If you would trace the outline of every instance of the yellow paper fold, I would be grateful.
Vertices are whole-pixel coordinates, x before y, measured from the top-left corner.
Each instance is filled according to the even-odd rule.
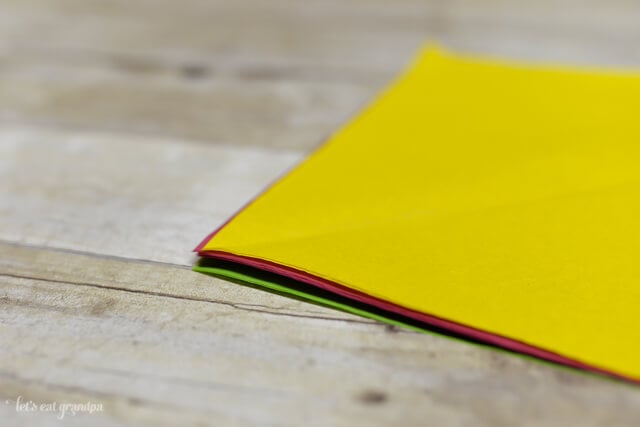
[[[203,251],[220,251],[263,259],[299,269],[393,303],[537,346],[618,374],[640,379],[640,268],[640,74],[628,72],[609,72],[523,65],[466,57],[431,48],[422,53],[412,67],[374,102],[303,163],[242,211],[204,246]]]

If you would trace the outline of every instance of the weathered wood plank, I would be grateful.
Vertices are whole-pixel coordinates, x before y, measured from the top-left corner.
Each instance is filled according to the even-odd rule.
[[[315,317],[330,320],[346,320],[372,324],[372,321],[354,317],[335,310],[329,310],[310,304],[304,304],[292,299],[279,297],[266,292],[257,292],[248,287],[239,286],[232,283],[192,272],[189,266],[183,266],[135,260],[129,265],[126,258],[122,259],[102,255],[74,253],[66,250],[45,250],[17,244],[0,243],[0,266],[5,276],[89,287],[110,289],[166,298],[176,298],[223,305],[241,310],[257,311],[264,310],[266,314],[287,315],[293,317]],[[145,281],[137,282],[140,277],[145,277]]]
[[[0,67],[0,122],[5,124],[48,125],[58,127],[132,132],[163,138],[169,136],[209,143],[280,147],[307,150],[317,145],[371,95],[371,90],[361,85],[337,82],[312,82],[289,80],[237,79],[223,76],[193,78],[191,73],[171,66],[140,61],[143,65],[135,65],[135,60],[117,59],[123,63],[128,60],[132,64],[115,66],[104,62],[78,60],[75,56],[30,54],[21,53],[17,58],[11,55],[0,59],[5,65]],[[147,67],[140,71],[123,71],[118,67]]]
[[[458,49],[527,59],[640,66],[640,54],[634,47],[640,39],[640,6],[634,1],[589,2],[567,1],[518,2],[503,0],[421,1],[413,0],[360,2],[356,1],[211,1],[118,1],[110,2],[66,0],[4,1],[0,24],[0,117],[3,121],[131,131],[242,145],[263,145],[308,149],[321,141],[403,67],[418,46],[429,38]]]
[[[509,46],[524,56],[535,42],[555,40],[560,46],[545,46],[548,55],[562,54],[577,56],[576,45],[586,47],[589,42],[599,44],[592,47],[594,52],[603,46],[611,47],[621,41],[634,42],[640,34],[637,24],[640,6],[632,0],[613,0],[609,2],[568,0],[563,1],[545,0],[535,2],[506,0],[492,0],[481,2],[470,0],[443,1],[435,0],[314,1],[276,0],[260,3],[253,0],[215,1],[188,0],[178,3],[170,1],[111,1],[108,6],[98,0],[61,0],[54,2],[46,0],[5,0],[2,24],[3,45],[9,47],[86,51],[111,51],[172,57],[220,58],[229,66],[244,64],[270,64],[279,63],[307,65],[313,71],[317,65],[350,67],[376,74],[380,69],[393,72],[398,62],[427,37],[447,38],[455,32],[454,40],[476,46],[482,44],[503,50],[500,46]],[[67,27],[59,24],[71,20],[77,25]],[[32,28],[47,29],[46,37]],[[638,53],[630,48],[627,53],[637,58]],[[519,49],[515,49],[516,41],[524,42]],[[601,60],[612,53],[602,51]],[[508,35],[507,40],[498,40],[499,35]]]
[[[298,161],[303,154],[285,150],[271,150],[220,145],[212,146],[115,134],[3,126],[0,133],[0,240],[57,247],[125,257],[146,259],[186,265],[192,264],[191,250],[214,228],[223,222],[269,183]]]
[[[0,244],[0,341],[10,344],[0,347],[0,394],[6,399],[25,398],[40,401],[102,401],[105,411],[82,419],[110,425],[125,421],[130,424],[173,425],[177,422],[204,425],[290,424],[333,425],[424,425],[426,419],[435,425],[527,426],[568,424],[634,426],[640,416],[640,390],[624,384],[558,368],[543,363],[430,334],[394,331],[374,322],[217,280],[177,267]],[[26,414],[16,413],[11,405],[0,405],[2,417],[18,423]],[[45,414],[36,415],[44,425],[58,422]],[[242,302],[246,306],[234,307],[232,302]],[[310,317],[291,317],[306,313]]]

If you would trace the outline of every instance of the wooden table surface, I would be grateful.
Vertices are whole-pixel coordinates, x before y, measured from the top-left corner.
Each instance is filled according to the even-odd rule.
[[[464,51],[544,61],[640,67],[640,3],[627,0],[513,2],[509,0],[313,0],[135,0],[1,0],[0,17],[0,425],[193,426],[275,425],[530,426],[640,426],[640,388],[436,335],[416,333],[193,273],[191,249],[209,232],[343,123],[399,71],[423,42],[430,39]],[[16,408],[16,399],[37,403],[100,403],[102,412],[67,414]]]

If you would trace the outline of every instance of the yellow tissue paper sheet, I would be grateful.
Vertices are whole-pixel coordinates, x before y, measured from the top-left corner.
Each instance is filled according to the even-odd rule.
[[[394,304],[519,341],[633,380],[640,380],[640,73],[523,65],[453,54],[434,47],[425,49],[412,66],[376,100],[304,162],[242,210],[203,246],[200,251],[216,251],[265,260],[303,271]]]

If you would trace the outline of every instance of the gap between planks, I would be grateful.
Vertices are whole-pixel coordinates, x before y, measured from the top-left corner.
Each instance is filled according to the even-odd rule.
[[[343,322],[387,327],[382,323],[333,310],[318,307],[326,315],[314,314],[316,306],[310,303],[301,302],[272,294],[259,290],[252,290],[259,299],[261,296],[274,295],[270,298],[265,298],[266,303],[250,302],[242,302],[241,296],[233,295],[237,298],[224,300],[204,296],[208,292],[193,292],[194,286],[203,287],[209,286],[215,287],[226,281],[191,271],[190,266],[173,264],[149,260],[140,260],[64,249],[60,249],[0,241],[0,253],[3,259],[0,277],[7,277],[44,282],[51,284],[63,284],[87,287],[159,297],[229,306],[235,309],[260,313],[269,315]],[[186,284],[181,280],[182,290],[173,286],[165,287],[165,291],[150,290],[149,276],[141,274],[139,283],[104,284],[103,280],[108,280],[97,273],[95,278],[90,276],[82,280],[75,280],[73,272],[83,268],[90,272],[101,272],[94,266],[97,261],[103,264],[115,264],[109,270],[118,270],[128,268],[133,271],[138,270],[141,266],[154,266],[169,270],[176,269],[185,274],[189,280]],[[49,260],[49,269],[54,264],[67,266],[66,271],[52,271],[47,268],[42,273],[35,264],[32,271],[24,261],[34,255]],[[290,311],[282,311],[282,306],[272,303],[281,298],[298,306],[300,312]],[[249,289],[234,283],[230,283],[225,288]],[[404,333],[417,333],[409,330],[397,330]],[[47,277],[47,275],[57,276],[62,275],[61,279]],[[66,258],[65,262],[59,262],[62,257]],[[157,272],[156,277],[163,273]]]

